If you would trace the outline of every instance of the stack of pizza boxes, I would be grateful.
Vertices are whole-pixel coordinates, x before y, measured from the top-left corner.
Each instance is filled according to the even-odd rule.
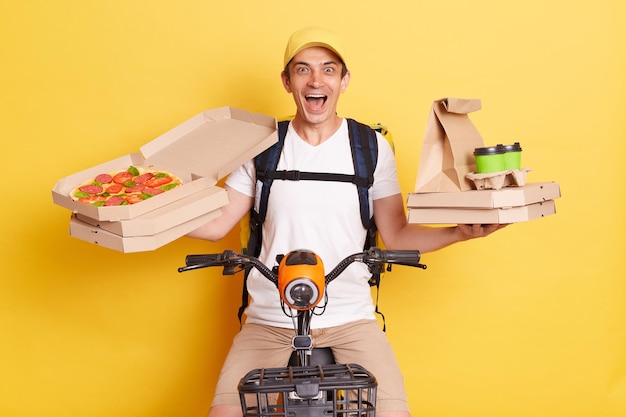
[[[557,213],[554,200],[560,196],[560,188],[557,182],[527,182],[526,178],[529,168],[512,169],[483,174],[476,173],[475,151],[484,147],[482,138],[470,120],[468,114],[481,108],[480,99],[471,99],[446,98],[434,101],[427,125],[414,192],[409,194],[407,199],[408,219],[409,223],[431,224],[503,224],[523,222],[548,216]]]
[[[54,203],[71,210],[70,225],[70,236],[121,252],[137,252],[154,250],[186,234],[219,215],[221,209],[228,201],[227,192],[216,184],[236,168],[277,142],[277,124],[274,118],[231,107],[223,107],[202,112],[141,147],[140,152],[127,155],[66,177],[57,182],[52,191]],[[180,179],[182,184],[172,189],[134,204],[110,206],[98,206],[74,200],[69,194],[78,186],[104,173],[113,173],[126,170],[132,166],[141,170],[164,171]]]

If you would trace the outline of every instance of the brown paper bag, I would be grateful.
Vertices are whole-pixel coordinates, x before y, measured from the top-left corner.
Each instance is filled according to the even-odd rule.
[[[481,109],[481,103],[479,99],[444,98],[434,101],[426,129],[416,181],[415,192],[439,192],[464,191],[473,189],[472,182],[466,178],[467,174],[475,171],[476,167],[473,153],[475,148],[483,147],[482,137],[470,120],[468,113]]]

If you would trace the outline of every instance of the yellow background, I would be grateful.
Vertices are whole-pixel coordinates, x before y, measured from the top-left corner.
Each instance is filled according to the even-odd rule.
[[[293,113],[292,99],[282,90],[279,78],[284,44],[291,31],[313,23],[337,31],[345,40],[352,80],[340,103],[341,113],[361,120],[388,124],[394,136],[403,193],[413,190],[424,130],[432,101],[444,97],[481,98],[484,107],[471,117],[487,144],[521,141],[530,181],[558,181],[563,191],[554,216],[509,227],[489,238],[457,245],[423,257],[427,272],[398,268],[383,281],[380,305],[387,318],[388,333],[405,374],[413,415],[427,417],[617,417],[626,415],[626,331],[624,143],[626,139],[626,8],[621,0],[433,1],[245,1],[180,0],[176,2],[134,1],[27,0],[0,2],[0,107],[2,199],[0,285],[0,416],[144,417],[203,416],[207,413],[218,370],[237,326],[241,277],[222,278],[218,270],[177,274],[186,254],[219,251],[239,245],[236,232],[216,245],[184,238],[151,253],[123,254],[68,237],[69,211],[53,204],[50,191],[58,179],[130,152],[202,110],[228,105],[277,116]]]

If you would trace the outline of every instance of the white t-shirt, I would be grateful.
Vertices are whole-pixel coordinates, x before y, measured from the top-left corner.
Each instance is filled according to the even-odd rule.
[[[276,255],[284,254],[297,249],[308,249],[319,255],[323,262],[327,274],[340,261],[347,256],[362,251],[366,233],[361,221],[357,187],[351,183],[306,180],[300,181],[274,180],[269,196],[267,215],[263,227],[263,239],[260,260],[271,269],[276,263]],[[289,125],[277,170],[296,170],[303,171],[354,174],[354,170],[346,119],[336,133],[318,146],[312,146],[298,136],[293,127]],[[329,284],[327,290],[328,300],[324,314],[312,317],[311,328],[326,328],[364,319],[374,319],[374,307],[368,282],[371,274],[363,263],[353,263],[339,277]],[[293,327],[292,319],[283,314],[277,287],[254,269],[250,275],[247,283],[251,301],[246,311],[247,323],[258,323],[280,327]],[[394,156],[387,140],[378,134],[378,159],[374,177],[374,183],[369,193],[370,201],[386,197],[400,193]],[[257,209],[261,186],[256,186],[254,163],[250,160],[230,175],[226,183],[234,189],[248,196],[254,196]]]

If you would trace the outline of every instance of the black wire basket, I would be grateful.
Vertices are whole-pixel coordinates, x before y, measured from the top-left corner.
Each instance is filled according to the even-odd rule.
[[[331,364],[305,367],[264,368],[251,371],[240,381],[239,388],[242,410],[245,417],[375,417],[376,390],[377,384],[375,377],[360,365],[352,364]]]

